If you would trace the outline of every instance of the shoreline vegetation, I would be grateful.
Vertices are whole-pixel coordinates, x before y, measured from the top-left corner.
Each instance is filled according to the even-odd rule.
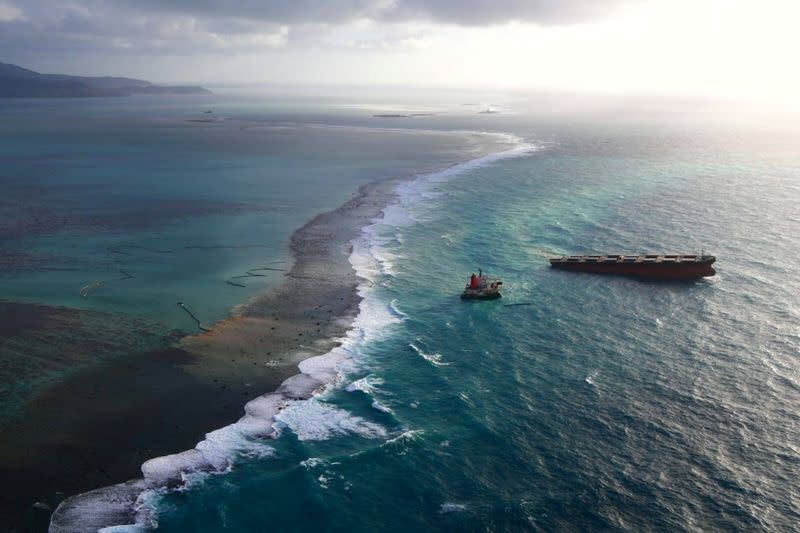
[[[110,525],[132,523],[136,518],[133,510],[136,499],[148,486],[175,483],[183,470],[218,470],[217,465],[199,462],[196,445],[208,432],[235,422],[255,402],[269,397],[276,415],[281,401],[310,397],[327,383],[325,377],[298,373],[298,365],[309,358],[326,354],[339,345],[358,313],[360,280],[350,262],[353,242],[396,196],[396,186],[426,171],[409,177],[381,179],[360,187],[353,198],[335,210],[319,214],[292,234],[290,246],[294,262],[280,285],[233,310],[230,317],[210,326],[207,331],[166,342],[163,348],[143,350],[86,368],[35,394],[18,418],[5,426],[0,444],[0,478],[17,490],[0,498],[0,520],[11,527],[28,525],[53,531],[91,531]],[[510,149],[514,143],[499,135],[469,156],[470,160]],[[159,459],[171,463],[171,474],[164,474],[161,467]],[[269,436],[272,430],[270,422],[260,436]]]

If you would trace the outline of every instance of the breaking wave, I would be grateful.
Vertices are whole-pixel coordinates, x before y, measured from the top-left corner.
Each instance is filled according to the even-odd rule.
[[[300,440],[325,440],[339,435],[356,434],[366,438],[388,438],[390,433],[383,426],[352,414],[323,400],[323,394],[361,366],[360,348],[388,334],[392,325],[401,323],[407,316],[392,303],[383,302],[375,294],[375,286],[382,278],[396,276],[398,255],[391,250],[393,244],[401,242],[400,228],[421,222],[411,208],[422,200],[436,195],[435,186],[455,176],[505,158],[521,156],[537,149],[516,139],[516,148],[451,166],[441,171],[418,175],[396,186],[395,199],[382,210],[382,215],[363,228],[360,237],[353,241],[350,262],[361,282],[357,291],[361,299],[358,313],[350,329],[337,347],[325,354],[304,360],[299,365],[300,373],[284,381],[276,391],[259,396],[246,404],[244,416],[234,423],[210,432],[193,449],[148,460],[142,466],[143,478],[77,495],[63,501],[51,518],[50,532],[83,531],[139,531],[157,526],[157,508],[153,495],[166,489],[180,489],[209,474],[228,472],[239,457],[266,457],[275,452],[266,439],[274,438],[287,428]],[[346,390],[369,393],[380,381],[363,378],[350,384]],[[435,366],[447,366],[439,354],[427,354],[411,342],[410,347]],[[371,407],[381,411],[392,411],[375,399]],[[411,431],[389,440],[416,438],[416,433]]]
[[[409,343],[409,347],[413,349],[417,354],[427,361],[435,366],[448,366],[452,363],[442,361],[442,356],[438,353],[426,353],[415,344],[413,343]]]
[[[365,420],[333,405],[323,402],[316,398],[309,399],[311,400],[291,402],[276,416],[277,428],[287,427],[302,441],[320,441],[348,434],[355,434],[367,438],[378,438],[387,436],[387,431],[381,425]]]
[[[461,512],[467,510],[467,505],[463,504],[451,502],[444,502],[440,507],[439,513],[443,514],[455,512]]]

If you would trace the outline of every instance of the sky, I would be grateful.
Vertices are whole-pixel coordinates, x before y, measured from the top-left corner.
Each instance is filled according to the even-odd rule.
[[[47,72],[93,75],[127,75],[159,82],[367,85],[556,90],[576,92],[697,95],[757,99],[775,102],[795,100],[800,93],[800,70],[797,66],[800,49],[800,0],[0,0],[0,60]]]

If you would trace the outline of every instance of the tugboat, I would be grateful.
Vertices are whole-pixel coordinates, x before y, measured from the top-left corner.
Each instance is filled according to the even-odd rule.
[[[501,280],[485,276],[479,268],[479,274],[472,273],[470,280],[461,295],[461,299],[480,300],[489,300],[501,298],[500,287],[504,284]]]

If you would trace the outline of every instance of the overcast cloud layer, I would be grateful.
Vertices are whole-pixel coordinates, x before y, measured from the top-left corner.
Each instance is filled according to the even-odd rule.
[[[399,23],[436,25],[487,26],[516,21],[550,25],[575,23],[597,18],[614,10],[623,0],[228,0],[0,0],[0,50],[11,57],[50,52],[64,54],[69,52],[191,54],[279,48],[289,46],[352,45],[348,38],[334,44],[326,36],[340,26],[354,24],[362,26],[374,24],[385,28],[389,38],[399,42],[412,42],[419,34],[400,35]]]
[[[574,22],[601,15],[620,0],[298,0],[294,1],[280,0],[146,0],[142,1],[126,0],[127,5],[142,7],[147,6],[155,10],[199,16],[208,15],[226,17],[256,19],[284,23],[339,23],[363,18],[391,22],[424,21],[471,25],[484,25],[502,23],[515,20],[549,24]]]

